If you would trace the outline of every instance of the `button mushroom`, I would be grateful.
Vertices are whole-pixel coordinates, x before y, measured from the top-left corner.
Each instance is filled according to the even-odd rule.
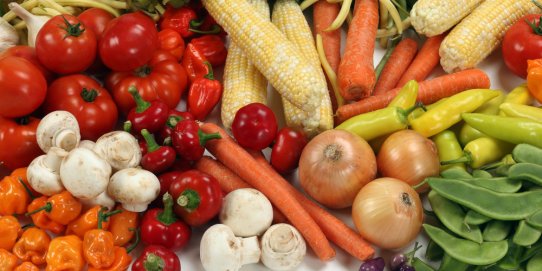
[[[78,147],[93,150],[96,144],[96,143],[90,140],[81,140],[78,146]]]
[[[115,205],[115,201],[114,200],[107,192],[108,191],[104,191],[96,197],[91,199],[79,199],[82,204],[84,209],[87,210],[97,205],[108,208],[110,210],[112,210]]]
[[[58,110],[60,111],[54,111],[46,115],[40,122],[36,131],[36,138],[39,146],[46,154],[51,147],[58,147],[63,149],[69,151],[77,147],[81,139],[79,125],[74,115],[67,111]]]
[[[110,196],[111,196],[117,201],[121,203],[123,208],[129,211],[136,212],[141,212],[146,210],[148,205],[159,195],[160,189],[160,183],[157,177],[149,171],[137,168],[128,168],[117,171],[111,178],[107,189]]]
[[[126,168],[132,168],[138,166],[141,160],[142,154],[137,139],[129,133],[124,131],[113,131],[103,135],[97,140],[93,150],[106,160],[112,167],[114,171],[117,171]]]
[[[57,147],[51,147],[48,153],[35,158],[30,164],[27,169],[27,176],[30,186],[36,191],[44,195],[49,196],[59,193],[64,189],[59,173],[61,162],[64,157],[68,154],[65,150]]]
[[[273,270],[290,270],[298,266],[302,262],[306,252],[306,245],[304,240],[298,231],[292,226],[288,224],[280,223],[272,226],[265,232],[261,239],[262,254],[261,259],[263,264],[267,267]]]
[[[257,238],[256,236],[245,238],[236,237],[228,226],[221,224],[215,224],[207,229],[207,231],[203,234],[200,245],[200,256],[203,267],[207,271],[236,271],[240,269],[242,265],[258,262],[261,254]]]
[[[76,148],[69,152],[62,162],[60,168],[60,177],[64,186],[74,197],[82,199],[91,199],[96,197],[106,190],[112,170],[110,165],[106,161],[93,151],[85,148]]]
[[[262,193],[255,189],[251,188],[244,188],[235,190],[227,194],[224,198],[222,208],[219,215],[220,222],[225,225],[231,228],[235,236],[242,237],[258,236],[264,233],[271,225],[273,217],[273,211],[271,203]]]

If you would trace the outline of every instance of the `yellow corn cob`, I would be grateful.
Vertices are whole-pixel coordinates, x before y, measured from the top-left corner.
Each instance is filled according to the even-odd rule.
[[[325,76],[323,72],[311,30],[305,18],[299,5],[293,0],[279,0],[275,2],[272,15],[272,22],[285,34],[288,39],[294,43],[308,63],[318,70],[319,79],[323,85],[326,83]],[[323,131],[333,128],[333,116],[331,102],[329,94],[326,87],[321,95],[322,99],[319,108],[313,111],[304,111],[296,107],[283,98],[282,99],[285,117],[287,126],[301,128],[310,136]]]
[[[417,33],[423,34],[429,37],[438,35],[450,29],[470,13],[479,5],[484,1],[482,0],[419,0],[414,5],[410,13],[411,23]]]
[[[321,95],[327,88],[318,77],[318,71],[308,63],[292,43],[271,23],[262,16],[245,0],[201,0],[207,10],[224,29],[229,35],[230,39],[238,45],[258,69],[262,73],[284,98],[305,111],[311,111],[319,107],[321,100]]]
[[[500,43],[507,29],[521,17],[527,14],[536,12],[539,9],[529,0],[486,0],[456,26],[447,36],[443,41],[440,47],[439,52],[441,58],[440,63],[446,72],[453,72],[474,67],[492,52]]]
[[[268,83],[265,78],[250,61],[239,46],[235,42],[231,42],[228,49],[228,53],[224,69],[224,89],[222,98],[221,115],[222,122],[225,128],[230,129],[236,113],[241,107],[251,103],[261,103],[266,104],[267,96],[267,87]],[[263,16],[269,19],[270,15],[270,9],[267,0],[247,0]]]

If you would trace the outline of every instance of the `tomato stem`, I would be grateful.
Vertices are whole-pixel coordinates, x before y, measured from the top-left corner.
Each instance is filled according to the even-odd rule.
[[[66,27],[65,28],[61,28],[63,29],[67,32],[65,36],[64,35],[64,39],[71,36],[76,37],[78,37],[87,29],[83,28],[80,22],[76,24],[71,24],[62,14],[62,17],[66,25]]]
[[[85,102],[90,102],[88,103],[94,102],[98,95],[98,93],[95,89],[91,89],[89,90],[85,88],[84,87],[80,94],[82,98]]]
[[[542,21],[542,16],[541,16],[538,22],[538,25],[536,19],[531,22],[526,19],[525,20],[526,23],[530,26],[534,33],[538,35],[542,35],[542,26],[540,23],[541,19]],[[538,7],[542,8],[542,6],[539,5],[541,4],[537,4]]]
[[[152,72],[152,68],[150,66],[146,65],[143,66],[135,70],[135,75],[137,75],[139,77],[146,77]]]

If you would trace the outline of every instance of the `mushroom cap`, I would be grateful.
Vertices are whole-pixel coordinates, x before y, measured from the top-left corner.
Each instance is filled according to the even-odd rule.
[[[270,201],[258,190],[251,188],[243,188],[232,191],[224,197],[222,208],[219,215],[220,222],[231,228],[235,236],[242,237],[258,236],[262,234],[271,226],[273,218],[273,210]]]
[[[273,270],[290,270],[298,266],[302,262],[306,252],[306,244],[300,233],[291,225],[283,223],[279,223],[272,226],[265,232],[261,239],[262,254],[261,261],[267,267]]]
[[[51,168],[46,165],[46,160],[48,155],[52,155],[55,153],[51,152],[48,154],[42,155],[37,157],[31,162],[27,168],[27,175],[28,181],[31,187],[37,192],[44,195],[49,196],[59,193],[65,189],[60,179],[59,172],[59,168]],[[60,156],[58,159],[62,159]]]
[[[41,120],[37,128],[36,133],[37,142],[40,148],[46,153],[48,152],[51,147],[59,147],[67,151],[70,151],[78,145],[81,139],[80,130],[77,120],[73,114],[67,111],[61,110],[57,110],[48,114],[43,118]]]
[[[89,199],[95,198],[100,194],[105,191],[109,182],[109,178],[111,174],[111,166],[97,154],[93,151],[85,148],[76,148],[69,152],[62,162],[60,169],[60,177],[65,188],[76,198]]]
[[[110,211],[113,209],[115,205],[115,201],[114,200],[107,192],[108,191],[104,191],[96,197],[91,199],[80,199],[80,201],[83,205],[85,210],[86,209],[90,209],[94,206],[99,205],[103,207],[107,207]]]
[[[114,131],[102,135],[96,142],[93,150],[106,160],[112,167],[115,171],[127,168],[137,167],[140,163],[142,155],[137,139],[130,133],[123,131]]]
[[[126,210],[134,212],[141,212],[146,210],[148,205],[159,195],[160,189],[160,183],[157,177],[149,171],[137,168],[128,168],[117,171],[111,178],[107,190],[109,195],[113,197],[117,201],[121,203]]]

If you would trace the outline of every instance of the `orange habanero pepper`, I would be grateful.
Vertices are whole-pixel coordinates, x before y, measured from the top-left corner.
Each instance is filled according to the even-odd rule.
[[[0,201],[3,204],[0,204],[0,215],[5,215],[24,214],[28,205],[33,198],[33,194],[29,187],[28,182],[26,179],[26,168],[21,168],[13,171],[10,176],[4,177],[0,183]]]
[[[83,239],[83,255],[89,266],[100,269],[109,267],[113,264],[115,259],[114,248],[114,239],[112,233],[103,229],[102,226],[102,222],[108,217],[103,212],[108,209],[104,206],[98,213],[98,224],[97,228],[86,232]],[[121,211],[120,209],[115,211]]]
[[[39,212],[40,210],[44,210],[49,218],[53,221],[63,225],[67,225],[74,220],[80,215],[82,208],[82,204],[79,200],[75,198],[67,191],[63,191],[59,193],[49,197],[44,205],[34,211],[35,212]]]
[[[7,250],[3,249],[0,249],[0,270],[5,271],[12,271],[17,265],[17,261],[18,261],[17,257]]]
[[[84,238],[85,232],[89,231],[98,227],[99,212],[104,208],[98,205],[86,211],[85,213],[75,220],[68,224],[66,234],[72,234],[76,235],[81,238]],[[102,229],[108,229],[110,224],[109,220],[107,218],[116,214],[122,211],[120,210],[117,210],[106,213],[103,213],[104,219],[102,223]]]
[[[128,254],[125,248],[116,246],[114,248],[114,260],[113,264],[109,267],[101,269],[95,268],[91,266],[89,267],[88,271],[123,271],[128,269],[132,261],[132,257]]]
[[[34,225],[44,230],[48,230],[55,234],[60,234],[64,232],[65,226],[57,222],[51,220],[45,211],[45,210],[37,210],[41,207],[47,204],[47,196],[43,196],[33,200],[28,207],[26,215],[31,217],[32,221],[33,221]]]
[[[542,59],[537,59],[533,60],[527,60],[528,65],[527,72],[527,86],[528,90],[531,94],[538,102],[542,103]]]
[[[41,265],[46,263],[46,259],[47,251],[51,241],[51,237],[43,230],[38,228],[31,227],[24,232],[21,237],[16,243],[12,251],[17,257],[23,261],[29,261],[36,265]]]
[[[113,234],[115,246],[123,246],[127,244],[134,236],[135,230],[138,226],[139,221],[138,213],[125,210],[120,205],[115,209],[123,211],[110,217],[109,231]]]
[[[82,240],[78,237],[74,235],[67,235],[54,238],[51,242],[49,246],[47,254],[46,259],[47,264],[46,271],[77,271],[81,270],[85,267],[85,263],[83,255]]]
[[[30,262],[23,262],[23,263],[16,267],[13,271],[38,271],[40,270],[37,266]]]
[[[22,229],[17,218],[13,216],[4,216],[0,218],[0,248],[10,251],[13,247],[22,230]]]

